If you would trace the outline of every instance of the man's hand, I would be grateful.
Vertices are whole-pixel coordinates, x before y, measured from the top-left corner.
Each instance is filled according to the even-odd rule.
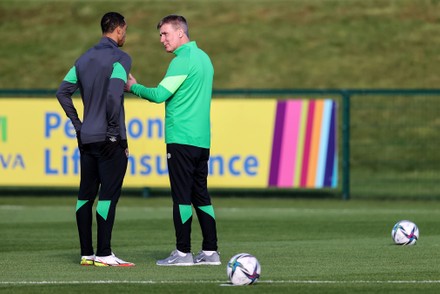
[[[103,157],[107,158],[111,158],[118,148],[121,148],[120,142],[121,140],[120,136],[107,136],[106,140],[101,153]]]
[[[78,148],[81,154],[84,151],[83,144],[82,144],[80,131],[76,131],[76,136],[77,140]]]
[[[128,78],[126,85],[125,83],[124,91],[129,92],[131,92],[131,87],[133,84],[137,84],[137,82],[133,75],[130,72]]]

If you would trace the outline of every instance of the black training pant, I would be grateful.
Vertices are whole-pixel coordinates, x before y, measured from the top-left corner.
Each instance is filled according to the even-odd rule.
[[[203,239],[202,248],[204,250],[217,251],[217,240],[216,221],[213,212],[210,196],[207,189],[208,163],[210,153],[209,149],[187,145],[177,144],[167,144],[167,159],[170,183],[173,202],[173,218],[176,236],[176,248],[180,251],[187,253],[191,252],[191,241],[192,205],[194,206],[201,227]]]
[[[76,216],[81,248],[81,255],[90,255],[94,254],[92,239],[92,220],[93,214],[92,209],[94,201],[99,191],[98,203],[96,212],[97,228],[97,256],[107,256],[112,254],[111,245],[111,238],[115,215],[116,206],[121,194],[121,188],[126,171],[128,162],[128,149],[125,141],[116,151],[111,158],[104,158],[100,153],[105,142],[84,144],[84,149],[81,155],[81,179],[78,198],[78,202],[82,204],[81,208],[77,206]]]

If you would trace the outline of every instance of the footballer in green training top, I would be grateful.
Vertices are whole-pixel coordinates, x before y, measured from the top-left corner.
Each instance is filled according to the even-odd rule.
[[[166,51],[175,55],[169,66],[164,78],[157,87],[151,88],[138,84],[135,78],[130,74],[126,86],[126,90],[152,102],[158,103],[165,102],[165,140],[167,147],[167,161],[173,201],[173,217],[176,234],[176,248],[169,257],[157,261],[156,265],[197,265],[201,264],[216,265],[221,264],[220,257],[217,251],[217,236],[215,214],[207,188],[208,164],[210,152],[210,112],[214,71],[212,63],[208,55],[198,47],[195,41],[190,41],[187,21],[183,16],[175,15],[170,15],[163,18],[156,27],[160,32],[160,40]],[[191,240],[192,204],[195,209],[201,226],[203,239],[201,251],[193,258],[191,251]]]

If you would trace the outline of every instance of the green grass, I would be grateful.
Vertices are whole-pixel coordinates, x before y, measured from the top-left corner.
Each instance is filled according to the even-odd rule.
[[[439,274],[440,266],[436,257],[439,249],[440,239],[437,228],[439,208],[430,201],[353,201],[262,198],[230,198],[214,197],[218,227],[219,247],[223,264],[219,266],[209,266],[174,268],[163,268],[155,265],[155,260],[166,256],[174,247],[174,233],[171,216],[171,202],[168,197],[148,198],[123,197],[119,203],[112,244],[115,252],[123,258],[136,263],[135,268],[108,268],[80,267],[79,262],[79,247],[74,214],[75,199],[71,197],[1,197],[0,202],[0,250],[2,257],[0,261],[0,292],[5,293],[65,293],[98,291],[102,292],[201,293],[228,293],[232,292],[273,293],[354,293],[391,293],[410,292],[437,293],[440,286]],[[238,252],[249,252],[258,257],[262,267],[261,279],[255,286],[243,287],[228,287],[225,267],[228,259]],[[400,219],[410,219],[416,222],[420,229],[420,239],[417,245],[410,247],[393,246],[390,234],[392,226]],[[200,230],[195,218],[193,225],[193,251],[198,251],[201,241]]]
[[[100,34],[99,20],[104,13],[111,10],[119,11],[126,16],[129,27],[125,49],[133,58],[133,72],[140,82],[155,85],[162,79],[171,56],[165,53],[160,43],[155,26],[162,17],[171,13],[183,14],[189,21],[191,38],[210,54],[215,67],[214,88],[438,88],[440,81],[437,65],[439,61],[438,49],[440,45],[440,3],[435,0],[271,0],[253,0],[233,1],[229,0],[127,1],[108,1],[2,0],[0,4],[2,40],[0,44],[0,88],[36,88],[51,89],[56,88],[77,57],[99,40]]]

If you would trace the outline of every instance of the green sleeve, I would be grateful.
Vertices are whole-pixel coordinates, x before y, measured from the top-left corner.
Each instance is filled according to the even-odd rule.
[[[118,62],[117,62],[113,64],[113,69],[112,74],[110,78],[110,79],[114,78],[118,78],[124,81],[125,84],[127,81],[127,73],[122,65]]]
[[[78,83],[77,82],[76,68],[77,67],[73,66],[66,75],[64,79],[64,81],[74,84]]]
[[[160,85],[156,88],[148,88],[140,84],[135,84],[131,86],[131,92],[136,95],[140,97],[156,103],[161,103],[165,101],[172,96],[173,93],[169,91],[164,87]]]
[[[163,80],[159,83],[158,87],[154,88],[147,88],[141,85],[136,84],[131,87],[131,90],[135,95],[153,102],[160,103],[165,101],[169,98],[176,92],[186,79],[188,75],[189,63],[189,59],[184,57],[175,57],[171,62],[169,66],[166,74]]]

